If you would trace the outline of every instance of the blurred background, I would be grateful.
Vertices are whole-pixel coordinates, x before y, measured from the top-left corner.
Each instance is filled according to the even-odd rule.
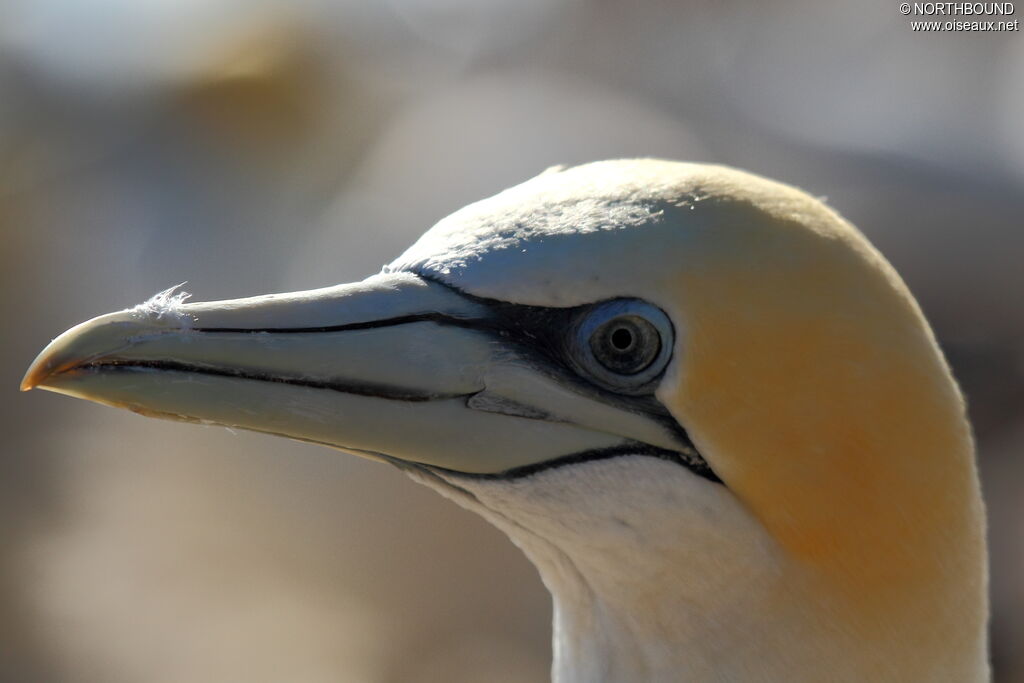
[[[0,4],[0,314],[6,322],[0,340],[0,680],[117,683],[191,681],[545,681],[550,659],[550,602],[531,566],[495,529],[386,467],[320,448],[229,430],[159,422],[42,392],[18,395],[20,375],[48,340],[82,319],[135,304],[181,281],[200,301],[323,286],[372,275],[441,216],[555,165],[631,155],[723,162],[797,185],[826,199],[865,232],[903,274],[933,323],[970,401],[991,525],[994,666],[998,682],[1024,681],[1024,303],[1024,40],[1019,33],[915,33],[895,2],[785,1],[427,0],[7,0]]]

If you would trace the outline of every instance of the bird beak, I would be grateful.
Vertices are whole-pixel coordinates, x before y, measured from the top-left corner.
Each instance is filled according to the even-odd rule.
[[[372,458],[425,464],[466,473],[500,473],[575,454],[639,442],[673,449],[677,444],[671,432],[657,422],[574,391],[532,368],[500,341],[487,303],[408,273],[381,274],[359,283],[303,292],[188,305],[165,295],[133,309],[101,316],[70,329],[48,345],[29,368],[21,389],[41,388],[157,417],[238,427],[331,446]]]

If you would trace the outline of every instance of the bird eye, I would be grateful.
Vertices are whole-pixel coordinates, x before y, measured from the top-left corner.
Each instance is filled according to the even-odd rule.
[[[650,391],[652,381],[663,371],[672,354],[673,328],[667,316],[658,308],[640,300],[632,299],[621,299],[597,304],[587,309],[577,324],[572,342],[572,355],[578,371],[605,387],[622,393],[639,394]]]

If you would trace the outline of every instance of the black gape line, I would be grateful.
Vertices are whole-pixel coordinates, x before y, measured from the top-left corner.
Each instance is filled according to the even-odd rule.
[[[447,469],[432,465],[418,465],[423,467],[441,472],[448,476],[465,479],[484,480],[511,480],[527,477],[546,471],[572,465],[621,457],[650,457],[674,463],[684,467],[700,477],[717,484],[724,484],[721,480],[711,469],[695,449],[679,452],[661,448],[638,442],[629,441],[617,446],[583,451],[528,465],[513,468],[497,473],[469,473]]]
[[[450,471],[461,476],[492,479],[511,479],[566,465],[628,455],[642,455],[676,462],[709,481],[722,483],[696,448],[685,430],[653,394],[653,387],[664,373],[656,375],[650,391],[636,395],[628,395],[604,388],[574,369],[579,366],[571,359],[571,332],[593,307],[607,302],[597,302],[565,308],[524,305],[475,296],[436,278],[415,273],[420,277],[485,307],[491,313],[487,316],[470,318],[439,312],[409,314],[383,319],[326,326],[275,328],[195,327],[191,331],[209,334],[244,333],[300,334],[341,332],[381,328],[423,322],[466,328],[488,333],[531,362],[531,366],[554,380],[571,387],[577,392],[600,400],[617,408],[643,415],[655,421],[672,434],[680,446],[679,452],[636,442],[627,442],[620,446],[574,453],[540,463],[515,468],[499,473],[485,475]],[[417,392],[380,384],[338,381],[320,381],[297,377],[293,378],[159,361],[155,362],[104,362],[102,366],[139,367],[185,371],[264,381],[269,381],[404,401],[424,401],[457,398],[458,396]]]
[[[342,380],[319,380],[298,376],[277,375],[241,369],[214,367],[176,361],[158,360],[105,360],[80,365],[75,370],[111,372],[125,372],[154,370],[173,372],[179,372],[290,385],[308,388],[320,389],[355,395],[410,402],[423,402],[473,396],[471,394],[449,394],[417,391],[380,383],[361,382]]]

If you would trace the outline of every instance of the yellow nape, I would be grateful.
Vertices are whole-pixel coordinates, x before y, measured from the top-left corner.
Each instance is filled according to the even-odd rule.
[[[909,651],[912,637],[927,652],[955,649],[965,638],[974,648],[985,619],[984,517],[964,403],[926,321],[902,280],[858,231],[825,206],[790,188],[744,176],[745,186],[707,187],[708,199],[695,208],[707,215],[674,284],[687,331],[676,354],[687,359],[667,404],[726,483],[778,541],[791,561],[790,579],[820,592],[821,602],[861,638],[880,644],[898,635],[899,646]]]

